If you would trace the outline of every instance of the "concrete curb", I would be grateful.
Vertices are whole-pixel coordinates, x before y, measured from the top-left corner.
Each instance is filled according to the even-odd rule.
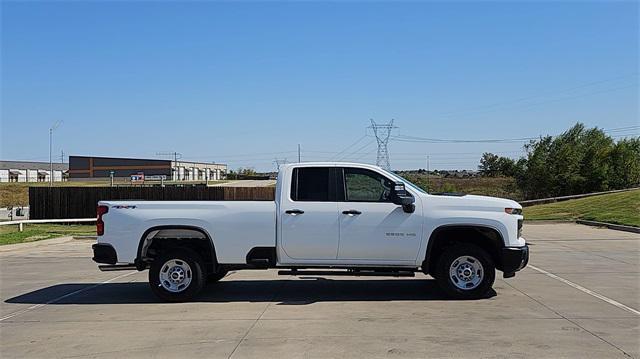
[[[93,235],[81,235],[79,236],[73,236],[73,239],[76,240],[97,240],[97,236]]]
[[[584,220],[576,220],[575,223],[579,224],[592,226],[605,227],[609,229],[622,231],[636,233],[640,234],[640,227],[637,227],[622,225],[594,221]]]
[[[527,219],[525,215],[525,219],[524,224],[527,225],[542,225],[551,224],[570,223],[574,223],[576,222],[572,220],[558,219],[545,219],[541,220],[535,219]]]

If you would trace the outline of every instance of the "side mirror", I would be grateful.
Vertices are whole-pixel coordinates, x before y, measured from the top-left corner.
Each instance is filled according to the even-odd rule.
[[[394,204],[402,206],[406,213],[412,213],[415,209],[414,203],[416,199],[410,194],[406,191],[404,183],[400,182],[396,182],[393,187],[391,191],[391,199]]]

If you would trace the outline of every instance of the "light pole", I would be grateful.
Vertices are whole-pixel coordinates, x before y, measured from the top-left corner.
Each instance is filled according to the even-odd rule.
[[[62,121],[57,121],[49,130],[49,147],[50,167],[50,174],[49,172],[50,180],[50,187],[54,186],[53,185],[53,178],[54,174],[53,172],[52,151],[52,135],[54,130],[62,124]]]

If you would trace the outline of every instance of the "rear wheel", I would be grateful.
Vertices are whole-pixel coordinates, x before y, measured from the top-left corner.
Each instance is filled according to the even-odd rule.
[[[175,249],[162,254],[153,261],[149,273],[149,283],[152,290],[158,297],[166,301],[176,302],[187,301],[193,298],[204,286],[203,263],[202,259],[194,252],[188,249]]]
[[[474,299],[486,297],[494,282],[495,278],[495,266],[490,256],[486,251],[479,247],[471,244],[458,244],[446,249],[439,258],[436,270],[436,278],[440,287],[451,297],[459,299]]]

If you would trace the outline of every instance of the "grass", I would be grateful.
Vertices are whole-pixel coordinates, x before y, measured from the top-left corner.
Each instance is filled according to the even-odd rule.
[[[524,199],[517,186],[515,179],[510,177],[485,177],[455,178],[451,177],[447,178],[431,175],[428,180],[426,174],[406,173],[400,173],[400,175],[431,193],[444,192],[461,192],[469,194],[482,195],[513,199],[514,200],[520,200]]]
[[[95,235],[95,225],[65,224],[25,224],[23,232],[19,232],[17,225],[10,225],[0,226],[0,245],[30,242],[47,239],[66,236]]]
[[[574,220],[579,219],[596,221],[640,227],[640,189],[626,192],[602,195],[547,204],[533,206],[524,208],[524,215],[526,220]]]

